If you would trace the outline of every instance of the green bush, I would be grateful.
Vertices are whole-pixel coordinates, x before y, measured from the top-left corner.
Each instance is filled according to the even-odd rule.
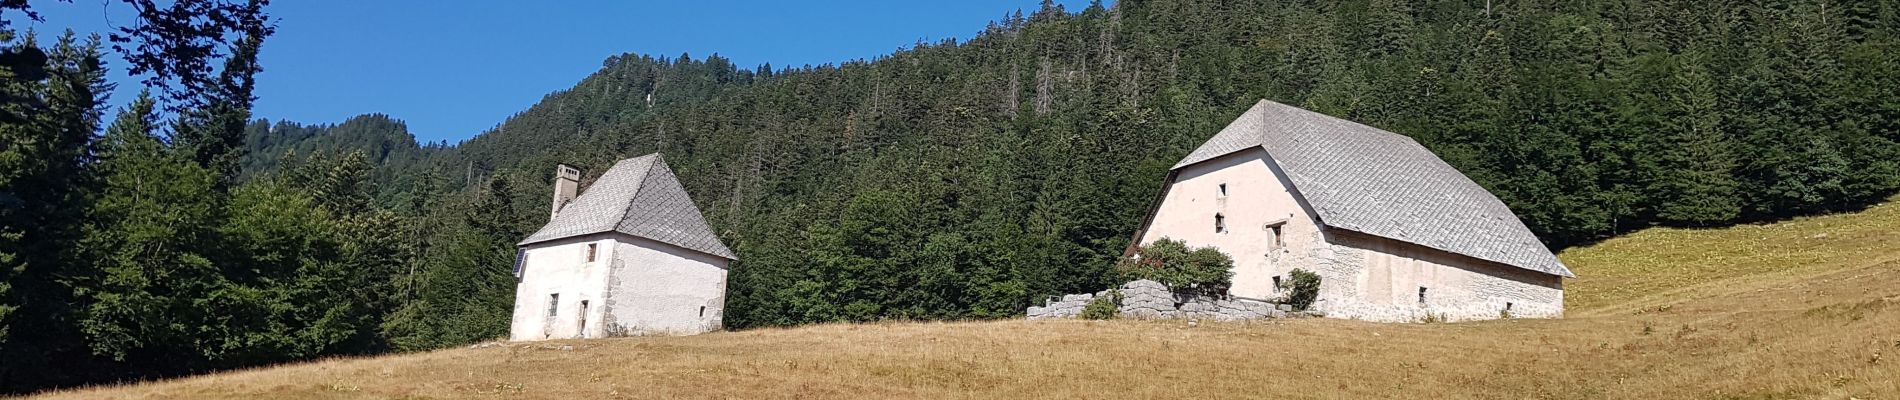
[[[1107,294],[1095,298],[1085,306],[1081,313],[1081,318],[1091,320],[1106,320],[1118,318],[1119,314],[1119,305],[1122,298],[1119,290],[1110,290]]]
[[[1190,248],[1182,241],[1163,238],[1147,246],[1139,247],[1134,255],[1118,262],[1116,269],[1125,280],[1148,279],[1162,283],[1179,292],[1212,296],[1225,295],[1231,284],[1233,261],[1229,256],[1212,247]]]
[[[1283,288],[1289,293],[1286,303],[1298,310],[1304,311],[1316,300],[1320,289],[1321,278],[1318,274],[1302,269],[1295,269],[1289,272],[1291,279],[1282,283]]]

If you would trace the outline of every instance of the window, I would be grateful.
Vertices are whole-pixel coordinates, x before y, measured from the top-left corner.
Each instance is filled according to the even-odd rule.
[[[1418,302],[1422,305],[1427,302],[1427,288],[1422,286],[1418,288]]]
[[[1506,302],[1504,307],[1504,311],[1506,312],[1510,312],[1512,310],[1513,304],[1512,302]]]
[[[588,243],[586,250],[586,262],[594,262],[596,259],[598,244],[596,243]]]
[[[699,309],[699,317],[703,318],[705,313],[706,307],[704,306],[700,306]]]
[[[558,315],[558,311],[559,293],[555,294],[551,294],[548,304],[547,316],[551,318]]]
[[[1282,291],[1282,276],[1272,276],[1273,288],[1273,292],[1278,293]]]
[[[1269,225],[1268,230],[1270,234],[1271,245],[1270,248],[1276,250],[1284,248],[1283,231],[1284,223]]]
[[[1227,184],[1223,183],[1218,184],[1218,198],[1226,198],[1228,195]]]
[[[519,249],[517,252],[517,257],[514,266],[514,276],[517,278],[521,278],[524,270],[526,259],[526,254],[525,249]]]
[[[579,313],[577,314],[579,331],[581,336],[584,338],[586,334],[587,313],[589,302],[588,300],[581,300],[579,303]]]
[[[1215,233],[1226,233],[1227,229],[1226,228],[1225,219],[1224,215],[1217,213],[1215,216]]]

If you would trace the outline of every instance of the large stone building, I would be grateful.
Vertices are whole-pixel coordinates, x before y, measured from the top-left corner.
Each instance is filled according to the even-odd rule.
[[[530,340],[661,334],[692,334],[721,329],[728,265],[736,256],[717,238],[661,156],[652,154],[619,161],[583,193],[579,193],[581,172],[565,165],[558,167],[550,222],[520,243],[515,273],[518,281],[510,340]]]
[[[1151,243],[1164,237],[1183,241],[1192,246],[1213,246],[1233,257],[1235,264],[1231,296],[1269,300],[1283,295],[1278,284],[1295,268],[1316,272],[1323,278],[1316,309],[1329,316],[1378,321],[1416,321],[1431,318],[1455,320],[1518,317],[1558,317],[1563,311],[1563,278],[1574,276],[1500,200],[1408,137],[1275,102],[1262,100],[1172,168],[1162,195],[1135,236],[1138,243]]]

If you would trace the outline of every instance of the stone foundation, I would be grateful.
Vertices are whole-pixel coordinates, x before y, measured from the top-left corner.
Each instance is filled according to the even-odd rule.
[[[1290,305],[1247,299],[1225,299],[1202,296],[1178,294],[1163,284],[1150,280],[1136,280],[1124,284],[1118,289],[1122,297],[1117,309],[1120,317],[1138,319],[1201,319],[1225,321],[1321,316],[1317,311],[1294,311]],[[1032,306],[1026,309],[1028,319],[1067,318],[1079,317],[1086,305],[1099,297],[1112,295],[1110,289],[1090,294],[1071,294],[1052,299],[1040,307]]]

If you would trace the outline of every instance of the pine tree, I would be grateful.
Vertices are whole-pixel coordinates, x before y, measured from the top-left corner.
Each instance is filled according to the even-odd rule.
[[[517,195],[506,179],[492,178],[485,182],[480,191],[466,194],[464,198],[447,202],[428,218],[417,222],[441,227],[429,230],[424,247],[416,253],[414,270],[404,280],[416,286],[413,298],[397,306],[379,328],[392,347],[406,350],[427,349],[506,336],[512,308],[515,278],[508,269],[515,261],[514,242],[528,233],[518,228],[521,224],[509,201]]]
[[[232,46],[232,52],[214,83],[201,94],[203,107],[182,111],[174,130],[174,142],[180,148],[188,151],[194,161],[204,168],[218,173],[220,177],[219,190],[226,191],[237,182],[244,153],[246,126],[251,116],[250,109],[254,100],[255,74],[261,71],[257,58],[257,54],[268,31],[267,27],[254,27]]]
[[[10,62],[0,69],[0,138],[0,389],[10,388],[15,383],[57,378],[82,365],[68,356],[82,345],[73,340],[71,293],[61,282],[77,261],[73,249],[80,236],[79,227],[90,181],[86,168],[92,154],[90,145],[98,125],[105,93],[111,88],[105,81],[97,38],[82,43],[69,31],[48,51],[41,51],[32,34],[15,43],[10,32],[0,31],[0,41],[7,42],[0,59]]]
[[[1732,171],[1736,166],[1731,139],[1723,130],[1722,112],[1718,107],[1715,81],[1705,66],[1706,56],[1694,50],[1673,58],[1674,72],[1666,84],[1667,102],[1660,111],[1666,142],[1658,148],[1661,153],[1658,179],[1648,190],[1656,199],[1656,216],[1661,222],[1694,225],[1707,225],[1730,221],[1739,216],[1741,208],[1736,191],[1738,186]]]
[[[1400,54],[1409,45],[1410,37],[1414,31],[1412,12],[1408,0],[1371,0],[1366,18],[1369,25],[1369,37],[1363,42],[1375,56],[1379,56]]]

